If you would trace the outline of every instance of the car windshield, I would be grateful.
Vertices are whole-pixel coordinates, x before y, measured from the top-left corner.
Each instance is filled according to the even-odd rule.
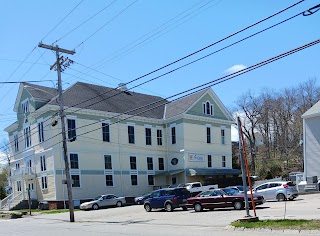
[[[95,196],[94,200],[98,200],[103,197],[101,195],[96,197]]]
[[[223,192],[225,192],[225,194],[230,196],[234,195],[239,194],[239,191],[232,188],[227,188],[223,189]]]
[[[187,187],[191,184],[180,184],[176,187]]]

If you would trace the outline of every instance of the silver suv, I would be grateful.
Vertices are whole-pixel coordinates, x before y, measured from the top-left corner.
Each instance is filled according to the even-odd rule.
[[[278,181],[274,182],[269,182],[262,184],[258,186],[253,189],[254,193],[256,193],[263,196],[266,200],[274,200],[283,201],[289,199],[287,200],[292,200],[297,197],[298,197],[298,192],[296,187],[294,183],[289,181]]]

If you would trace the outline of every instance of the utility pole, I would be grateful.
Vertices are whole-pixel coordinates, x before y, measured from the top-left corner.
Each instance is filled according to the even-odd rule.
[[[68,201],[70,216],[70,222],[74,222],[75,221],[74,216],[74,207],[72,195],[71,181],[69,165],[67,148],[66,135],[64,115],[64,106],[62,94],[61,70],[61,65],[67,60],[63,58],[63,56],[59,57],[59,52],[65,53],[73,55],[76,52],[74,51],[59,48],[57,44],[56,46],[46,45],[41,42],[40,42],[38,46],[42,48],[48,49],[56,52],[56,62],[50,68],[51,71],[55,66],[57,71],[58,77],[58,83],[59,99],[60,111],[60,115],[62,130],[63,153],[64,156],[65,168],[66,179],[68,196]]]

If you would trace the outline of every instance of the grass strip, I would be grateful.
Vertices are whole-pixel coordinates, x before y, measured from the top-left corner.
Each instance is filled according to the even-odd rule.
[[[231,223],[231,225],[236,227],[253,228],[259,228],[278,229],[282,229],[303,230],[320,230],[320,220],[297,220],[284,219],[280,220],[263,220],[256,222],[242,222],[236,221]]]

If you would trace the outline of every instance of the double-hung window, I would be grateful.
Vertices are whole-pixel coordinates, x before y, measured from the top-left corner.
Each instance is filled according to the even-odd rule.
[[[70,168],[73,169],[79,169],[79,165],[78,154],[72,154],[71,152],[70,157]]]
[[[112,170],[112,160],[111,155],[104,155],[105,167],[106,170]]]
[[[136,156],[130,156],[130,169],[132,170],[136,170],[137,168],[137,163]]]
[[[153,170],[153,158],[151,157],[147,157],[147,166],[148,170]]]
[[[41,171],[46,171],[46,159],[44,155],[42,156],[40,156],[40,167]]]
[[[208,160],[208,167],[212,167],[212,156],[210,155],[207,156]]]
[[[39,122],[38,123],[38,133],[39,143],[42,143],[44,140],[44,134],[43,121]]]
[[[128,128],[128,141],[130,144],[134,144],[135,142],[135,135],[134,126],[129,125]]]
[[[160,157],[159,156],[158,161],[159,170],[164,170],[164,158]]]
[[[207,125],[206,130],[207,143],[211,143],[211,127],[208,127]]]
[[[103,141],[106,142],[110,142],[110,132],[109,128],[110,130],[109,124],[105,123],[102,123],[102,131]]]
[[[152,186],[153,184],[154,186],[154,176],[152,175],[148,175],[148,185]]]
[[[41,189],[44,190],[42,189],[47,189],[48,187],[48,182],[47,184],[48,180],[47,182],[47,176],[42,176],[41,179]]]
[[[19,143],[18,134],[15,134],[14,137],[14,148],[15,152],[18,152],[19,150]]]
[[[131,175],[131,184],[135,186],[139,184],[138,183],[137,175]]]
[[[171,142],[172,144],[176,144],[176,127],[171,127]]]
[[[146,145],[152,145],[152,139],[151,128],[145,128],[145,135],[146,141]]]
[[[221,144],[225,144],[225,129],[221,129]]]
[[[24,136],[25,144],[25,148],[27,148],[31,146],[31,130],[29,125],[28,127],[24,128]]]
[[[76,120],[74,119],[69,118],[67,119],[68,135],[68,139],[69,141],[73,141],[76,140]]]
[[[222,167],[226,167],[226,156],[222,156]]]
[[[163,130],[159,129],[157,131],[157,145],[162,145],[162,131]]]

